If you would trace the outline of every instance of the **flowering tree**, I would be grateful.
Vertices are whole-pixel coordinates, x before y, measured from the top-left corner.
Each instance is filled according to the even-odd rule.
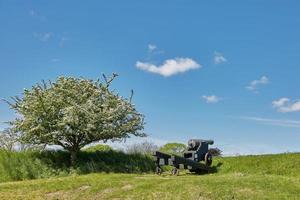
[[[0,149],[4,149],[10,151],[12,151],[17,143],[19,142],[18,140],[19,138],[18,134],[11,130],[12,129],[7,128],[2,131],[0,131]]]
[[[34,86],[30,90],[25,89],[22,98],[14,97],[12,102],[8,102],[11,108],[15,110],[19,117],[10,123],[15,130],[22,133],[21,139],[26,142],[33,144],[37,144],[60,145],[71,153],[71,163],[74,164],[78,153],[82,147],[95,141],[120,140],[130,137],[130,135],[139,136],[146,136],[142,131],[144,126],[144,116],[137,111],[131,101],[132,96],[128,99],[123,98],[109,89],[110,84],[117,75],[115,73],[109,80],[104,76],[105,82],[82,79],[83,78],[64,77],[60,77],[53,83],[51,82],[47,83],[43,82]]]

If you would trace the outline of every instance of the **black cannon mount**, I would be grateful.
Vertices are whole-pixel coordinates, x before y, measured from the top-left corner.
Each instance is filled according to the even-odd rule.
[[[158,151],[153,152],[153,156],[155,157],[156,169],[156,173],[161,175],[162,171],[161,166],[168,165],[173,166],[172,173],[174,175],[178,175],[179,171],[179,169],[187,169],[191,172],[200,173],[204,171],[204,172],[208,172],[212,163],[212,156],[209,152],[209,150],[208,146],[213,144],[215,142],[212,140],[211,140],[192,139],[188,141],[188,146],[186,150],[184,151],[182,156],[172,155],[168,154]]]

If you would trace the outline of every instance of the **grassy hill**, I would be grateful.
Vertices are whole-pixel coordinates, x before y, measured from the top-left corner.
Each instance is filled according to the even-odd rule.
[[[0,199],[300,199],[300,154],[280,154],[278,155],[246,156],[219,158],[214,160],[214,166],[218,166],[218,172],[204,175],[195,175],[183,172],[178,176],[172,176],[167,172],[160,176],[147,173],[143,174],[105,173],[94,173],[86,175],[74,175],[66,177],[61,177],[24,181],[0,183]]]

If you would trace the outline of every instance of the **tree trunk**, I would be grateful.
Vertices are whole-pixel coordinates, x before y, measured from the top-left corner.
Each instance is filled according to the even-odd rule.
[[[72,150],[71,152],[70,150],[71,160],[71,166],[74,167],[77,161],[77,157],[79,150]]]

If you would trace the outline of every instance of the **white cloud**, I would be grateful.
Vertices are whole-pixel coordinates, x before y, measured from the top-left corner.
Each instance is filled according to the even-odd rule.
[[[158,66],[155,65],[150,63],[138,61],[136,63],[136,67],[142,70],[147,71],[153,73],[159,74],[163,76],[168,77],[176,74],[185,72],[191,70],[201,68],[201,65],[197,63],[197,62],[190,58],[173,58],[175,59],[171,59],[165,60],[163,64]]]
[[[269,83],[269,79],[265,76],[262,76],[261,78],[257,80],[254,80],[249,84],[250,85],[245,88],[252,91],[256,91],[259,85],[265,85]]]
[[[254,121],[265,124],[270,125],[280,126],[287,127],[291,127],[300,128],[300,121],[295,120],[279,119],[259,118],[261,117],[241,117],[241,119]]]
[[[273,101],[272,104],[274,107],[281,107],[285,105],[286,103],[290,101],[288,98],[281,98],[281,99]]]
[[[43,33],[38,33],[34,32],[33,35],[34,37],[43,42],[47,42],[53,35],[51,32]]]
[[[295,112],[300,111],[300,101],[295,101],[297,102],[288,105],[284,107],[281,107],[279,111],[282,112]]]
[[[207,102],[205,103],[218,103],[221,99],[221,98],[214,95],[206,96],[208,95],[203,95],[202,98],[203,99]]]
[[[153,44],[149,44],[148,47],[148,51],[151,52],[152,52],[157,49],[157,46]]]
[[[217,52],[215,52],[214,55],[214,63],[216,64],[220,64],[226,62],[227,62],[227,60],[221,53]]]
[[[281,98],[281,99],[273,101],[272,103],[273,107],[277,109],[278,112],[282,112],[284,113],[289,112],[293,112],[300,111],[300,100],[296,101],[292,103],[291,103],[289,98]]]

